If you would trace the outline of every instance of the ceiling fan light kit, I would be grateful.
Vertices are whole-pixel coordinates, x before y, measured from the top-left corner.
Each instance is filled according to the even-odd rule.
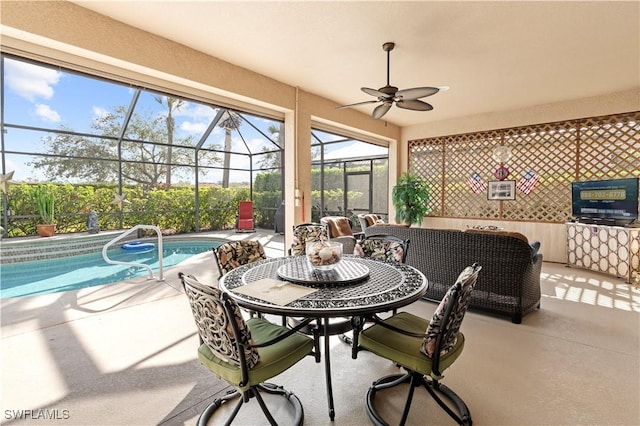
[[[378,99],[339,106],[338,109],[373,103],[380,103],[372,112],[372,119],[380,119],[386,114],[394,103],[399,108],[417,111],[428,111],[433,110],[433,106],[419,99],[433,95],[442,90],[448,90],[447,86],[439,87],[417,87],[399,90],[397,87],[390,85],[390,52],[395,48],[395,43],[391,42],[387,42],[383,44],[383,50],[387,52],[387,82],[385,86],[378,89],[363,87],[360,89],[367,94],[375,97]]]

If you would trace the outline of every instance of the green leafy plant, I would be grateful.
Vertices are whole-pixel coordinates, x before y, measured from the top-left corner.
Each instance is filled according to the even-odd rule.
[[[37,213],[40,217],[40,224],[54,224],[55,198],[51,189],[44,185],[38,185],[31,193],[31,198],[36,208]]]
[[[409,172],[405,172],[399,177],[396,185],[392,191],[392,199],[396,212],[396,220],[400,222],[411,224],[416,223],[420,223],[425,215],[429,213],[430,209],[428,205],[430,198],[430,188],[427,182],[417,174]]]

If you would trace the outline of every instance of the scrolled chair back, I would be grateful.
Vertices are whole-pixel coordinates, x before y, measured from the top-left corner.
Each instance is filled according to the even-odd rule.
[[[298,225],[293,228],[293,240],[291,248],[289,250],[289,255],[305,255],[306,243],[316,241],[327,240],[328,235],[326,226],[318,223],[307,223]]]
[[[197,280],[194,276],[180,273],[185,292],[188,299],[201,342],[207,345],[213,354],[224,362],[237,366],[243,363],[250,369],[258,363],[260,359],[258,349],[245,346],[252,343],[251,333],[241,314],[239,306],[233,299],[226,297],[222,291],[216,288],[204,285]],[[238,348],[242,346],[242,351]]]

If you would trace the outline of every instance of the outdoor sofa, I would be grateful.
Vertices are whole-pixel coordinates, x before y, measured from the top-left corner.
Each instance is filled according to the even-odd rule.
[[[381,234],[393,235],[410,241],[406,263],[419,269],[428,279],[429,289],[424,298],[430,301],[439,302],[464,268],[476,262],[482,266],[471,300],[470,309],[479,310],[509,316],[513,323],[520,323],[525,315],[539,308],[541,299],[540,278],[543,256],[538,252],[539,243],[529,243],[524,235],[518,233],[469,229],[464,231],[422,228],[383,224],[371,226],[365,229],[365,236]]]

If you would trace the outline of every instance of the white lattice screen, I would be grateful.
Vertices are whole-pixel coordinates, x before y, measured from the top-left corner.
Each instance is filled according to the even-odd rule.
[[[640,176],[640,111],[622,114],[526,126],[521,127],[409,141],[409,169],[422,175],[433,187],[430,216],[513,220],[562,223],[571,218],[571,182],[577,180],[594,180]],[[517,184],[515,200],[487,200],[487,183],[497,180],[492,173],[501,164],[493,158],[494,148],[505,144],[512,150],[511,158],[503,164],[511,171],[506,180],[514,180]]]

